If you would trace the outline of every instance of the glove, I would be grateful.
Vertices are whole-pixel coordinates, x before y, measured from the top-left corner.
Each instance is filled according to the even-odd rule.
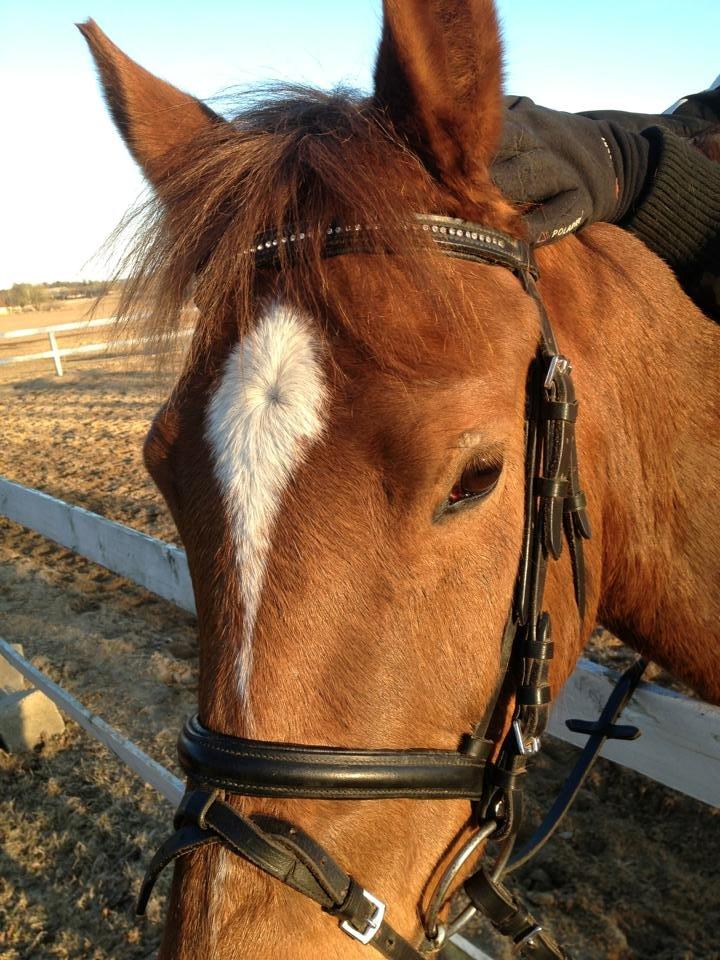
[[[656,166],[658,146],[655,139],[643,136],[639,131],[656,123],[686,137],[708,128],[710,122],[689,116],[660,116],[628,114],[618,111],[607,113],[571,114],[540,107],[527,98],[507,97],[505,101],[505,121],[502,142],[491,171],[494,182],[508,198],[526,207],[524,218],[529,228],[530,241],[539,244],[549,242],[597,221],[620,223],[633,210],[652,178]]]
[[[527,98],[506,98],[505,126],[501,146],[492,166],[491,174],[495,183],[508,198],[528,206],[524,218],[528,224],[531,242],[540,243],[548,242],[596,221],[615,221],[622,218],[639,188],[636,181],[641,178],[643,183],[647,171],[649,146],[642,136],[624,130],[613,121],[602,121],[540,107]]]

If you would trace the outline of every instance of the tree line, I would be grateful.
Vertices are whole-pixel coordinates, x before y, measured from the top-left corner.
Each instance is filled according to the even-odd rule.
[[[31,307],[38,309],[55,301],[60,301],[82,297],[95,297],[100,296],[108,292],[109,286],[107,282],[90,280],[73,282],[57,281],[50,283],[33,284],[27,283],[15,283],[10,288],[0,290],[0,307],[16,308]]]

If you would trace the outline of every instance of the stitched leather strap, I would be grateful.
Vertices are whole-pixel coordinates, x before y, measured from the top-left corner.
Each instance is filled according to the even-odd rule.
[[[256,741],[209,732],[195,716],[184,724],[178,743],[180,763],[191,780],[248,796],[338,799],[388,799],[393,798],[448,799],[454,798],[479,799],[482,794],[484,768],[493,746],[489,741],[474,742],[472,755],[455,751],[413,750],[359,750]]]
[[[422,214],[417,214],[414,220],[398,224],[395,230],[405,236],[404,246],[411,248],[430,244],[450,256],[471,261],[502,266],[517,274],[536,277],[538,273],[530,245],[526,241],[515,238],[489,227],[457,218]],[[299,254],[305,243],[321,234],[323,257],[329,258],[350,253],[378,253],[377,227],[372,224],[336,222],[321,229],[316,227],[293,228],[279,234],[272,231],[260,237],[254,247],[246,252],[254,257],[256,268],[277,267],[281,261],[281,255],[290,259]]]
[[[389,960],[423,960],[422,955],[394,930],[384,918],[384,904],[369,896],[360,885],[341,868],[320,845],[299,828],[279,819],[267,816],[246,817],[225,803],[215,790],[195,789],[185,794],[175,818],[176,832],[168,838],[155,855],[147,871],[137,902],[137,914],[143,914],[155,883],[162,870],[177,858],[205,846],[221,844],[266,873],[314,901],[326,912],[336,917],[348,935],[367,943]]]
[[[464,889],[474,906],[485,914],[500,933],[512,939],[517,950],[529,960],[567,960],[567,956],[551,937],[547,935],[528,912],[518,904],[507,889],[499,883],[495,882],[486,871],[480,870],[465,882]]]

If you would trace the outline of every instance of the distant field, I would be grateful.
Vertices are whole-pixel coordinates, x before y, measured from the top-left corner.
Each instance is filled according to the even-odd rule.
[[[6,315],[0,315],[0,333],[12,330],[54,325],[61,323],[67,323],[90,319],[91,315],[98,317],[114,316],[119,297],[118,293],[112,293],[98,301],[92,298],[64,301],[56,301],[52,309],[46,309],[38,311],[16,312]]]

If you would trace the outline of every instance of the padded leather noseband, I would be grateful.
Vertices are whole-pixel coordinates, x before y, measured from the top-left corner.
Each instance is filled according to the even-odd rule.
[[[589,736],[588,745],[555,805],[541,827],[515,858],[511,856],[521,819],[524,776],[547,725],[550,703],[548,672],[554,648],[550,616],[543,606],[547,568],[567,543],[572,565],[575,595],[581,625],[585,606],[584,540],[591,537],[584,496],[580,489],[575,430],[578,408],[569,360],[561,355],[536,283],[538,273],[529,244],[482,225],[434,215],[418,215],[412,222],[397,225],[410,252],[428,243],[448,256],[512,270],[536,304],[539,326],[538,350],[528,375],[525,468],[525,513],[521,560],[502,643],[501,666],[505,678],[497,697],[471,733],[459,737],[458,750],[365,750],[256,741],[209,731],[196,716],[185,724],[179,739],[180,762],[188,778],[188,789],[175,818],[176,831],[160,848],[149,867],[137,905],[142,913],[159,872],[177,857],[206,846],[220,844],[311,899],[340,920],[343,931],[392,960],[422,960],[480,909],[523,955],[534,960],[567,960],[567,955],[514,899],[501,880],[535,854],[554,832],[607,737],[629,737],[637,733],[614,723],[643,673],[641,660],[625,674],[597,723],[572,721]],[[388,926],[384,905],[345,872],[324,849],[298,827],[275,818],[243,815],[225,800],[225,795],[346,800],[419,799],[468,799],[478,831],[456,855],[439,880],[424,919],[426,939],[418,950]],[[490,837],[502,845],[492,869],[477,868],[463,884],[471,906],[445,928],[438,917],[467,860]],[[322,231],[324,257],[379,252],[375,226],[333,223]],[[291,267],[294,255],[311,236],[310,231],[294,228],[260,237],[251,252],[257,268]],[[510,727],[504,723],[509,703],[514,705]]]
[[[455,751],[425,750],[352,750],[333,747],[299,745],[251,740],[213,733],[204,728],[196,715],[184,724],[178,743],[180,764],[189,777],[208,786],[239,795],[287,798],[348,799],[362,800],[407,798],[422,799],[460,799],[478,800],[482,798],[485,764],[495,744],[484,739],[472,755]]]

